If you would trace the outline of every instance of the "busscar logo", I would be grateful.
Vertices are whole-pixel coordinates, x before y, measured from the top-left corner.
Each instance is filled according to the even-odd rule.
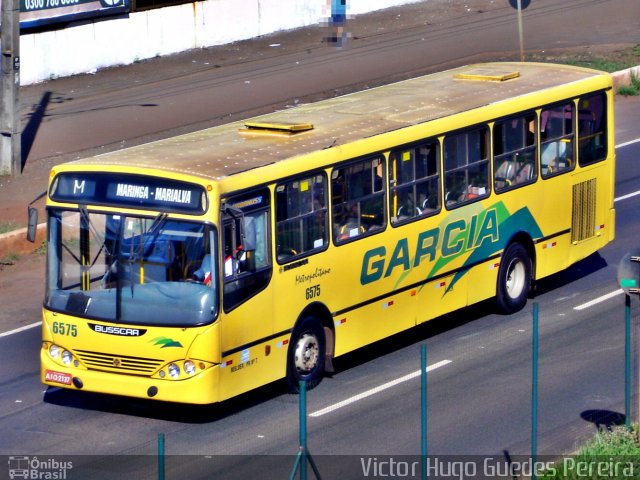
[[[145,334],[147,330],[145,329],[140,329],[125,327],[110,326],[98,324],[89,323],[89,326],[94,332],[112,335],[122,336],[137,337],[141,336]]]

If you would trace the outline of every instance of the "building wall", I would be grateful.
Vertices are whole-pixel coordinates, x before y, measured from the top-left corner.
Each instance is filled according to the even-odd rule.
[[[167,55],[191,49],[225,44],[285,30],[317,24],[328,16],[326,0],[206,0],[177,6],[132,13],[128,15],[94,21],[79,22],[58,30],[22,35],[20,43],[21,71],[21,84],[25,85],[44,81],[53,78],[91,72],[107,67],[128,64],[153,57]],[[393,6],[427,0],[348,0],[349,15],[356,15]]]

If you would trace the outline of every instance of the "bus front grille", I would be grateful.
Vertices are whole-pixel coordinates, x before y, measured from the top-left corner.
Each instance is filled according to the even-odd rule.
[[[573,197],[572,228],[571,239],[572,243],[578,242],[593,237],[595,233],[596,192],[596,179],[590,179],[573,186]]]
[[[133,374],[144,375],[150,375],[156,372],[159,367],[163,364],[163,360],[150,358],[127,356],[100,352],[96,352],[81,350],[76,350],[75,353],[85,366],[90,369]]]

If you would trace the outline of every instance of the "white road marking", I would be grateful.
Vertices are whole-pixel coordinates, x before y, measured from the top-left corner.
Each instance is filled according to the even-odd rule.
[[[574,309],[579,311],[593,306],[610,299],[625,292],[621,289],[617,290],[609,293],[594,299],[581,305],[574,307]]]
[[[624,195],[620,197],[614,198],[614,202],[619,202],[617,201],[625,200],[629,198],[631,198],[635,196],[640,195],[640,191],[638,191]]]
[[[41,322],[38,322],[31,324],[18,328],[2,333],[0,333],[0,338],[3,337],[8,336],[19,333],[26,330],[39,326],[43,323]]]
[[[635,191],[637,192],[630,193],[614,199],[614,203],[619,201],[628,199],[638,195],[640,195],[640,191]],[[640,142],[640,138],[638,138],[633,140],[619,144],[615,146],[616,149],[621,148]]]
[[[638,138],[633,140],[619,144],[615,146],[616,149],[624,147],[640,142],[640,138]]]
[[[402,383],[417,377],[421,375],[421,370],[414,372],[371,389],[319,410],[308,415],[311,417],[318,417],[334,411],[363,399],[371,396]],[[427,367],[425,371],[429,372],[451,363],[451,360],[443,360]]]

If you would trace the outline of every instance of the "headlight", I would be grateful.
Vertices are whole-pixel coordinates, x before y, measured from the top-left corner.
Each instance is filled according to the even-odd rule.
[[[59,358],[60,354],[60,347],[54,344],[51,344],[49,348],[49,354],[52,358],[57,359]]]
[[[73,358],[72,354],[68,351],[64,350],[62,353],[61,359],[64,364],[67,365],[71,364]]]
[[[168,366],[168,370],[169,374],[172,378],[178,378],[180,374],[180,368],[175,364],[173,363]]]
[[[186,374],[188,375],[192,375],[195,373],[196,369],[195,365],[191,360],[190,362],[189,360],[185,362],[183,367]]]

